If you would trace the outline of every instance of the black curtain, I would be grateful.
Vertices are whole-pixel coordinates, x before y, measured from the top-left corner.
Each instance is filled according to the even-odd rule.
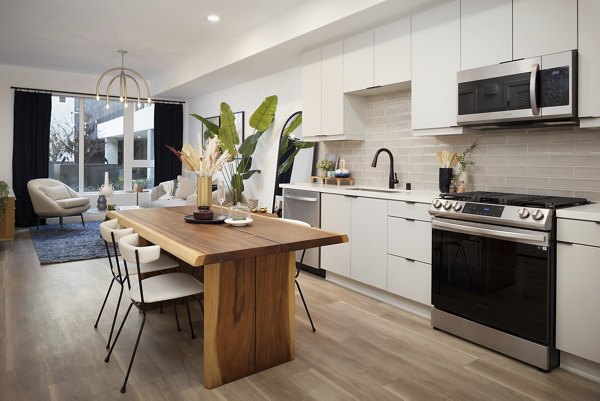
[[[178,150],[182,149],[183,141],[183,108],[182,104],[176,104],[156,103],[154,113],[154,147],[155,169],[155,185],[162,182],[174,179],[181,173],[182,169],[181,161],[165,147],[168,145]]]
[[[16,90],[14,101],[14,122],[13,157],[12,166],[13,184],[16,200],[16,225],[23,227],[35,225],[36,219],[27,188],[28,181],[37,178],[47,178],[49,170],[49,145],[51,110],[51,94],[20,91]]]

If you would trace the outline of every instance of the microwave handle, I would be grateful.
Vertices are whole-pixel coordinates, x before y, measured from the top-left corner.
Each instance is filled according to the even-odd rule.
[[[532,113],[534,115],[539,115],[539,108],[537,104],[536,90],[536,86],[537,76],[539,69],[539,63],[534,63],[531,68],[530,81],[530,101]]]

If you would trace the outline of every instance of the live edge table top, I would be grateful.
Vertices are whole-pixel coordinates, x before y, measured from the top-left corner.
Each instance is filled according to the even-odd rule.
[[[133,228],[141,237],[152,243],[159,245],[165,250],[193,266],[198,266],[276,253],[287,252],[340,243],[348,242],[348,235],[329,232],[315,228],[301,226],[276,218],[253,215],[253,222],[246,226],[236,227],[226,224],[191,224],[184,221],[184,216],[193,214],[195,206],[179,206],[181,207],[153,208],[108,212],[108,218],[118,218],[121,226]],[[215,213],[220,212],[217,206]]]

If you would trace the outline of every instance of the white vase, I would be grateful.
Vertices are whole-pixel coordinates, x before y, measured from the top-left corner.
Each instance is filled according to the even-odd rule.
[[[99,192],[100,194],[105,196],[106,197],[111,197],[114,192],[114,188],[112,184],[109,184],[107,185],[104,184],[100,186]]]

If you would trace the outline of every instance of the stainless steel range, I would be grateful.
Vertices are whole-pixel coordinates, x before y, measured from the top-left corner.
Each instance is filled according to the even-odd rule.
[[[555,300],[556,274],[555,209],[588,203],[587,199],[487,192],[471,192],[455,194],[443,194],[432,202],[429,212],[432,216],[433,243],[432,254],[432,326],[456,335],[548,371],[559,365],[559,352],[555,348]]]

